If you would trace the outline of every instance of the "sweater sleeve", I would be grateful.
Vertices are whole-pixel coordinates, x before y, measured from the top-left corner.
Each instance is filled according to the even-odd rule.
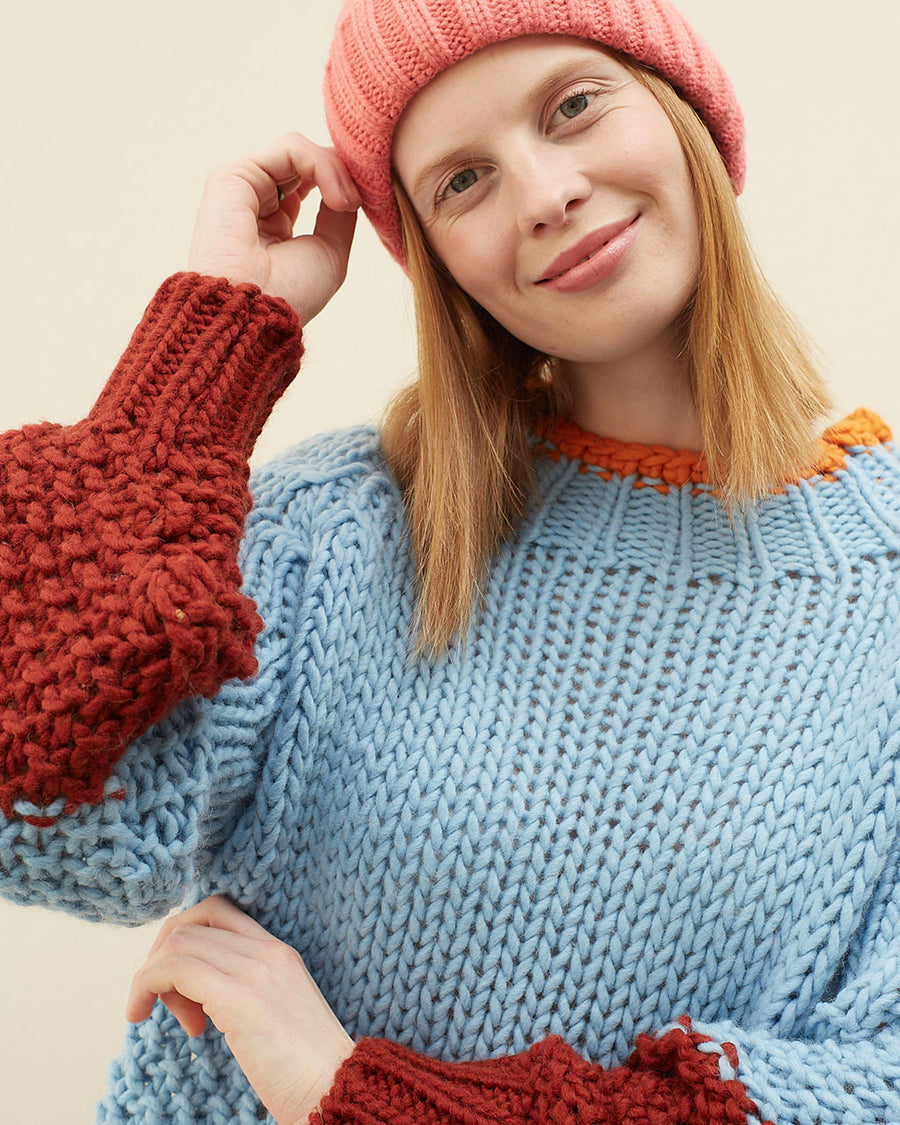
[[[468,1063],[448,1063],[427,1058],[385,1040],[363,1039],[339,1071],[330,1095],[322,1102],[315,1125],[488,1125],[651,1125],[876,1125],[896,1125],[900,1117],[900,855],[896,855],[873,891],[860,886],[860,895],[870,897],[865,920],[842,955],[840,970],[819,998],[794,992],[759,1018],[761,1027],[740,1026],[728,1020],[702,1023],[684,1016],[674,1025],[637,1038],[635,1050],[624,1066],[607,1069],[584,1061],[558,1037],[549,1037],[520,1055]],[[832,928],[826,909],[816,929],[823,957]]]
[[[201,846],[217,837],[254,771],[252,751],[267,704],[271,704],[279,638],[262,636],[256,602],[267,594],[257,577],[242,589],[242,567],[258,575],[272,571],[258,556],[279,549],[264,533],[241,546],[250,507],[248,455],[275,402],[295,376],[302,351],[299,321],[287,303],[264,295],[255,287],[177,273],[158,290],[95,407],[83,422],[66,427],[45,423],[0,435],[0,884],[6,897],[110,919],[141,922],[178,904]]]

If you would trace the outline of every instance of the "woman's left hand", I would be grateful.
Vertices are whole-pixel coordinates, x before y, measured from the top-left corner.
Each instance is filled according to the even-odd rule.
[[[299,955],[222,896],[214,896],[164,922],[145,963],[133,979],[125,1017],[134,1024],[148,1018],[158,996],[191,1037],[202,1033],[208,1016],[223,1035],[244,1074],[279,1125],[302,1125],[331,1087],[337,1070],[355,1046],[326,1002]]]

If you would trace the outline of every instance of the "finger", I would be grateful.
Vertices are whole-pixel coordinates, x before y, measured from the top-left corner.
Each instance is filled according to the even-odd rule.
[[[296,176],[286,183],[277,183],[277,189],[284,201],[295,194],[301,201],[305,199],[314,186],[312,180],[306,180],[298,176]],[[361,197],[354,183],[348,174],[346,178],[342,178],[342,187],[350,205],[350,209],[358,209],[362,204]]]
[[[199,1019],[195,1022],[196,1013],[207,1005],[218,1005],[228,985],[229,977],[205,959],[182,952],[165,956],[158,956],[144,966],[136,975],[126,1007],[126,1020],[136,1024],[150,1015],[157,998],[167,996],[172,1003],[171,1009],[189,1035],[198,1034]],[[181,1005],[171,996],[173,992],[188,1001],[193,1001],[194,1005]],[[205,1012],[202,1021],[205,1027]]]
[[[316,186],[329,206],[336,210],[354,209],[361,204],[359,194],[348,172],[333,150],[316,144],[298,133],[292,133],[234,166],[242,169],[257,195],[260,216],[265,216],[274,212],[278,205],[278,186],[285,195],[303,185]]]
[[[260,207],[259,216],[261,222],[288,213],[293,227],[302,204],[315,186],[312,180],[301,180],[295,177],[288,185],[276,184],[276,190],[277,194],[275,200],[269,200]]]
[[[302,196],[297,192],[292,192],[286,196],[281,205],[281,210],[287,215],[292,229],[298,217],[301,208]]]
[[[291,288],[293,278],[309,272],[312,267],[318,280],[318,288],[312,286],[297,294],[293,302],[304,325],[320,312],[343,282],[348,269],[350,252],[356,223],[356,212],[334,212],[322,202],[318,213],[313,235],[302,234],[269,246],[268,252],[272,266],[273,285],[282,285],[281,291]]]
[[[187,1034],[192,1037],[201,1035],[206,1028],[207,1016],[202,1004],[184,997],[176,990],[159,995],[158,999],[172,1014]]]
[[[202,1006],[211,997],[202,994],[202,981],[198,978],[197,965],[204,965],[224,976],[236,977],[247,970],[247,963],[252,961],[261,944],[259,939],[193,922],[179,925],[147,959],[132,979],[125,1015],[134,1023],[148,1017],[158,995],[177,1016],[178,1002],[168,1003],[163,994],[176,992],[187,1000]]]
[[[297,132],[286,136],[282,141],[288,144],[289,157],[296,168],[296,173],[286,182],[276,180],[283,196],[302,188],[303,182],[307,179],[306,170],[310,156],[314,157],[316,165],[326,174],[334,173],[336,180],[336,185],[345,198],[350,209],[356,209],[362,205],[362,198],[352,177],[333,147],[318,146]],[[304,196],[309,189],[307,186],[303,192]]]
[[[192,922],[177,927],[134,975],[126,1005],[126,1018],[131,1022],[140,1022],[151,1014],[157,997],[166,1005],[189,1035],[201,1034],[208,1014],[215,1021],[222,1018],[223,1005],[233,1007],[244,995],[246,982],[259,979],[259,973],[272,959],[276,950],[283,955],[290,948],[271,937],[259,926],[262,938]],[[306,972],[299,955],[292,953],[290,964],[291,970]],[[283,958],[277,961],[279,973],[283,971]],[[222,989],[226,981],[228,992]]]
[[[327,244],[339,257],[346,269],[355,229],[357,217],[357,211],[341,212],[332,210],[323,203],[319,209],[313,234]]]
[[[208,925],[208,916],[194,908],[177,917],[178,925],[155,943],[144,963],[133,977],[127,1009],[135,1012],[135,1020],[146,1018],[160,989],[154,986],[161,971],[174,971],[180,958],[189,958],[206,963],[221,973],[236,978],[247,974],[248,969],[265,957],[270,947],[283,945],[260,926],[246,927],[247,917],[232,907],[231,920],[239,923],[241,931]],[[233,906],[226,899],[210,907],[216,911]],[[210,906],[209,899],[200,906]],[[182,993],[192,999],[199,998]]]
[[[129,1023],[138,1024],[149,1017],[158,999],[174,1016],[186,1033],[192,1037],[202,1034],[206,1027],[207,1017],[202,1005],[186,998],[176,991],[171,991],[153,996],[148,1005],[138,1006],[137,1002],[129,1000],[124,1016]]]
[[[131,983],[125,1007],[125,1019],[132,1023],[140,1023],[151,1015],[158,998],[176,1017],[189,1034],[197,1034],[196,1027],[203,1028],[206,1018],[202,1001],[183,994],[176,989],[166,988],[164,982],[172,976],[171,965],[166,972],[161,955],[157,954],[136,972]]]
[[[258,229],[261,237],[278,243],[289,240],[293,237],[295,225],[301,209],[301,199],[299,193],[295,192],[286,196],[278,208],[272,215],[258,220]]]
[[[283,200],[294,197],[301,201],[306,198],[314,185],[311,180],[295,176],[289,181],[285,183],[278,183],[277,188],[280,193]]]
[[[279,209],[292,215],[294,219],[299,212],[301,204],[313,189],[313,184],[308,181],[296,181],[292,187],[287,185],[278,185],[282,195]]]
[[[249,936],[272,938],[268,931],[224,896],[214,894],[194,906],[171,916],[164,921],[148,953],[148,958],[155,953],[172,932],[180,926],[191,924],[201,925],[245,934]]]

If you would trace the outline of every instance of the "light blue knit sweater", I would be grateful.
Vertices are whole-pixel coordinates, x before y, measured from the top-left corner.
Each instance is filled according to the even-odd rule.
[[[299,951],[350,1034],[384,1036],[449,1059],[513,1052],[552,1032],[604,1065],[623,1061],[639,1031],[657,1030],[683,1012],[716,1040],[736,1043],[742,1077],[762,1116],[780,1123],[900,1123],[900,684],[900,460],[891,442],[852,447],[833,479],[804,479],[731,528],[704,487],[654,488],[563,454],[537,456],[541,498],[493,568],[483,613],[463,650],[430,667],[412,665],[408,654],[413,585],[403,508],[372,431],[356,429],[310,440],[258,473],[242,561],[245,584],[266,622],[254,681],[228,684],[214,700],[191,701],[132,746],[115,770],[125,795],[44,828],[8,821],[0,832],[3,894],[108,921],[142,922],[213,892],[224,893]],[[190,1041],[160,1004],[151,1019],[130,1031],[98,1120],[141,1124],[253,1122],[267,1117],[215,1029]]]

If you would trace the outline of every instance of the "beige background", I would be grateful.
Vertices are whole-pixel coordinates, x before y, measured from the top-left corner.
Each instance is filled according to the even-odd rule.
[[[159,280],[183,266],[202,183],[209,168],[296,128],[325,142],[318,87],[338,0],[250,5],[236,0],[158,0],[143,6],[121,0],[93,0],[84,4],[32,0],[0,18],[0,104],[4,105],[0,221],[3,348],[0,430],[43,418],[73,422],[89,408]],[[768,277],[822,346],[841,413],[865,403],[900,428],[900,395],[894,346],[898,302],[900,109],[895,82],[900,5],[894,0],[754,0],[681,0],[681,7],[715,48],[733,77],[749,123],[749,181],[741,204]],[[5,973],[0,1023],[0,1082],[4,1121],[37,1125],[90,1125],[109,1059],[120,1050],[127,985],[155,931],[94,926],[42,910],[0,904],[0,949]],[[389,392],[413,371],[414,355],[406,282],[365,225],[359,231],[347,285],[308,332],[308,358],[301,377],[276,412],[257,450],[256,461],[309,433],[375,417]]]

